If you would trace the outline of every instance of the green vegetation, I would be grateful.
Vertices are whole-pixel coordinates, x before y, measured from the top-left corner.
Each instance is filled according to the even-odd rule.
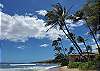
[[[82,62],[69,62],[68,67],[69,68],[78,68],[81,63]]]
[[[95,70],[96,68],[96,62],[92,61],[87,61],[89,62],[69,62],[68,67],[69,68],[79,68],[81,70]]]
[[[97,70],[100,70],[100,55],[96,55],[96,66]]]
[[[61,64],[61,66],[68,66],[69,62],[65,61],[64,60]]]
[[[96,62],[90,61],[88,62],[80,63],[79,67],[78,68],[82,70],[95,70],[96,68]]]
[[[96,55],[96,60],[99,61],[100,61],[100,55]]]

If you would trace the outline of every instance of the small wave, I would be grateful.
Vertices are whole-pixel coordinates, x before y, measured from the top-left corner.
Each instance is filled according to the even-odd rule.
[[[22,65],[26,66],[31,65],[37,65],[35,64],[10,64],[10,66],[24,66]]]
[[[57,67],[55,66],[52,66],[48,67],[34,67],[22,68],[12,68],[0,69],[0,71],[44,71],[54,67]]]

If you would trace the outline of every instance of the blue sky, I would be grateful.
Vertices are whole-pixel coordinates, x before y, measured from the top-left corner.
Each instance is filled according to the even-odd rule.
[[[2,6],[1,19],[1,33],[2,33],[0,41],[1,45],[0,43],[1,62],[24,62],[39,61],[43,60],[52,59],[54,58],[54,53],[53,49],[51,45],[52,43],[52,39],[55,39],[53,38],[58,37],[58,33],[59,34],[63,36],[65,35],[60,33],[62,32],[60,30],[60,32],[51,30],[49,33],[47,33],[43,32],[47,29],[44,29],[44,22],[43,17],[42,17],[38,14],[42,11],[45,12],[45,10],[49,10],[53,4],[58,3],[58,2],[65,6],[65,7],[69,9],[73,4],[72,10],[71,8],[71,13],[78,10],[80,8],[85,4],[85,0],[1,0],[0,2]],[[78,35],[83,35],[85,37],[89,37],[85,35],[87,31],[87,30],[84,25],[76,26],[77,25],[72,25],[71,30]],[[63,43],[64,47],[70,47],[71,44],[70,41],[64,38]],[[80,23],[82,23],[81,21]],[[78,30],[77,28],[78,26]],[[80,31],[81,29],[81,33]],[[91,44],[90,42],[89,44]]]
[[[26,13],[31,13],[35,14],[35,10],[36,11],[43,9],[47,9],[46,10],[51,8],[51,4],[52,5],[58,2],[62,4],[66,7],[69,8],[73,5],[75,6],[71,9],[74,9],[75,10],[80,8],[85,2],[85,0],[76,0],[78,1],[74,0],[29,0],[31,1],[27,0],[1,0],[1,2],[4,6],[3,11],[4,12],[11,15],[17,14],[22,15]]]

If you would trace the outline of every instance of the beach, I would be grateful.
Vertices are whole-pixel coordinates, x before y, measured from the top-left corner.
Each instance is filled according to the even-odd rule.
[[[46,70],[48,71],[80,71],[77,69],[68,69],[67,66],[62,66],[64,67],[57,67]]]
[[[82,70],[76,69],[77,68],[69,69],[67,68],[67,66],[63,66],[63,67],[55,67],[55,68],[50,68],[50,69],[48,69],[47,71],[82,71]],[[96,71],[96,70],[85,70],[85,71]],[[84,71],[84,70],[83,70]]]

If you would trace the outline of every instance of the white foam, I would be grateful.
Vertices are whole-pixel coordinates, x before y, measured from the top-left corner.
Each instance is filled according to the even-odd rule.
[[[31,65],[37,65],[35,64],[9,64],[12,66],[16,66],[21,65],[19,66],[24,65],[24,66]]]
[[[21,68],[10,68],[4,69],[0,69],[0,71],[44,71],[54,67],[57,67],[55,66],[46,67],[36,66],[38,67],[33,67]]]

